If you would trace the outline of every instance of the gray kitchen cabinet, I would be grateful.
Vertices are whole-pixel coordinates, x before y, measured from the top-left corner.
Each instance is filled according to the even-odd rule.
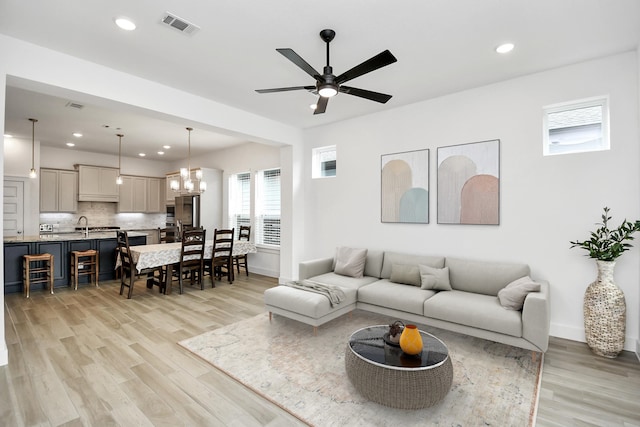
[[[77,165],[79,175],[78,178],[79,185],[78,196],[78,201],[90,201],[115,202],[119,201],[119,187],[116,183],[118,172],[118,168],[112,168],[84,165]]]
[[[147,211],[147,192],[148,178],[133,176],[122,176],[123,183],[119,187],[119,199],[118,212],[130,212],[143,213]]]
[[[165,212],[165,202],[164,198],[165,194],[165,187],[163,178],[148,178],[147,205],[147,213],[158,213]]]
[[[40,169],[40,212],[77,212],[78,188],[78,172],[70,170]]]
[[[118,212],[153,213],[157,213],[164,212],[164,179],[160,178],[133,176],[122,176],[123,180],[123,184],[119,186],[120,190]]]
[[[180,173],[172,173],[170,174],[166,174],[166,201],[165,199],[167,205],[175,205],[175,198],[179,193],[171,189],[171,182],[175,180],[181,185]]]

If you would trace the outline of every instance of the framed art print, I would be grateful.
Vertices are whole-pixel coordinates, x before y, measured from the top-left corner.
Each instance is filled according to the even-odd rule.
[[[437,148],[437,185],[438,189],[437,200],[437,224],[458,224],[499,225],[500,173],[500,140],[491,140],[481,142],[442,147]]]
[[[429,149],[397,153],[381,155],[381,222],[386,223],[420,223],[425,224],[429,223]]]

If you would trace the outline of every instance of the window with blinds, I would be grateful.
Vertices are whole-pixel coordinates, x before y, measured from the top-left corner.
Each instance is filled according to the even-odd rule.
[[[239,229],[241,225],[251,225],[251,199],[250,195],[251,179],[251,175],[249,171],[244,173],[234,174],[229,177],[229,227],[235,229],[235,238],[238,238]]]
[[[267,245],[280,246],[280,224],[281,192],[280,169],[263,170],[258,172],[256,176],[255,210],[256,232],[256,243]]]

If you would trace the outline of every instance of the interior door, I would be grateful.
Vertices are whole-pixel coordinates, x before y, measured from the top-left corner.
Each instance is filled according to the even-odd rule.
[[[4,236],[15,236],[23,234],[24,218],[24,183],[21,181],[16,181],[5,179],[4,181],[3,202],[4,207],[3,228]]]

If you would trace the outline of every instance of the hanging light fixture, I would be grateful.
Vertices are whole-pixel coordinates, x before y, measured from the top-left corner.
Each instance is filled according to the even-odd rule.
[[[188,136],[188,162],[186,168],[180,168],[180,178],[182,182],[182,188],[189,193],[195,193],[193,192],[201,193],[206,190],[206,182],[202,181],[203,177],[202,170],[198,168],[195,172],[195,181],[197,181],[197,188],[192,177],[190,163],[190,136],[193,128],[187,126]],[[170,186],[173,191],[180,192],[180,183],[176,180],[171,180]]]
[[[27,119],[32,122],[32,162],[31,169],[29,175],[29,177],[33,179],[37,178],[37,173],[35,169],[35,123],[39,120],[32,118]]]
[[[119,162],[118,167],[118,175],[116,180],[116,184],[118,185],[122,185],[123,184],[123,180],[121,174],[121,140],[124,135],[122,134],[118,134],[115,136],[118,136],[119,140],[119,151],[118,158]]]

